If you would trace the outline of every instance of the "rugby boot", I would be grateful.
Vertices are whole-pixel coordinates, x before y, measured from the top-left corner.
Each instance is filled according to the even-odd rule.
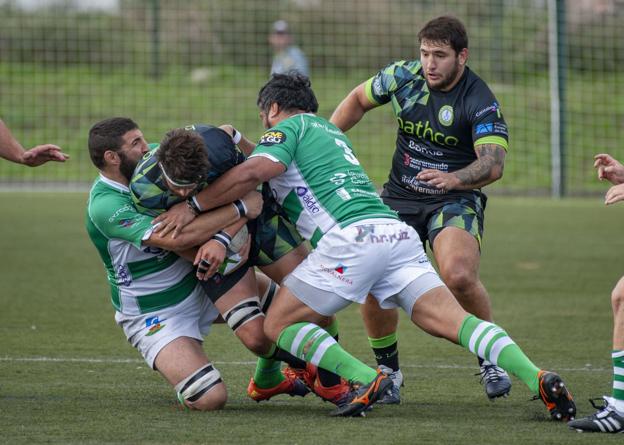
[[[340,383],[329,387],[324,386],[321,382],[317,372],[317,368],[313,365],[308,363],[306,369],[288,367],[284,369],[284,374],[296,377],[307,385],[310,390],[322,399],[340,407],[349,402],[353,398],[355,393],[347,382],[342,378]]]
[[[353,398],[349,403],[337,408],[329,414],[331,416],[354,417],[363,415],[363,412],[387,393],[393,385],[392,380],[386,375],[378,369],[376,377],[368,384],[359,387],[356,391]]]
[[[317,367],[307,362],[305,369],[297,368],[291,367],[293,366],[288,366],[283,370],[283,374],[287,377],[293,378],[297,378],[306,384],[311,391],[314,386],[315,380],[317,376]]]
[[[325,401],[331,402],[339,408],[344,406],[350,402],[355,397],[356,393],[348,383],[343,379],[341,379],[340,383],[332,386],[327,387],[322,384],[317,375],[312,391],[318,396]]]
[[[539,385],[539,396],[535,396],[535,399],[540,398],[546,406],[553,420],[560,421],[565,421],[574,420],[576,413],[576,407],[572,396],[559,375],[553,372],[545,371],[539,371],[538,375]]]
[[[501,368],[489,362],[485,362],[480,366],[480,371],[477,375],[481,376],[481,382],[484,386],[485,392],[487,396],[491,401],[496,398],[509,396],[512,384],[508,374]]]
[[[589,416],[568,422],[569,427],[579,432],[592,432],[615,433],[624,433],[624,414],[617,412],[613,405],[611,397],[603,396],[603,402],[602,406],[597,405],[592,398],[590,402],[594,408],[599,410],[597,412]]]
[[[247,393],[249,397],[257,402],[268,400],[273,397],[280,394],[287,394],[292,397],[297,396],[306,396],[310,391],[303,382],[296,377],[285,375],[285,379],[281,383],[271,388],[259,388],[255,383],[253,378],[251,378],[247,389]]]
[[[400,404],[400,388],[404,386],[403,381],[404,380],[402,372],[399,370],[394,371],[390,368],[380,364],[379,368],[382,372],[389,376],[393,383],[393,385],[388,393],[383,396],[377,403],[382,404]]]

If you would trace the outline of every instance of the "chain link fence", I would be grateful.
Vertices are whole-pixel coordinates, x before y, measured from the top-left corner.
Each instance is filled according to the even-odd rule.
[[[466,24],[470,40],[469,66],[489,84],[499,100],[511,133],[504,179],[489,187],[489,193],[549,194],[553,187],[552,106],[560,106],[562,188],[570,196],[602,191],[593,171],[593,154],[605,151],[624,158],[624,95],[619,89],[624,79],[621,67],[624,60],[624,2],[620,0],[329,0],[94,0],[90,1],[0,0],[0,116],[26,148],[46,142],[58,144],[72,157],[69,162],[30,169],[4,162],[0,163],[0,186],[84,187],[95,175],[86,150],[87,131],[95,121],[115,115],[131,117],[138,122],[149,141],[159,141],[167,130],[191,123],[232,124],[255,140],[263,133],[255,103],[257,92],[270,74],[272,50],[268,37],[276,20],[285,20],[295,43],[307,55],[312,83],[320,103],[319,114],[327,117],[351,89],[393,60],[418,58],[417,32],[427,20],[442,14],[454,14]],[[397,125],[390,107],[381,107],[367,114],[361,123],[349,132],[359,158],[379,186],[384,182],[389,169]],[[561,98],[555,105],[552,101],[553,69],[557,68]],[[556,68],[552,62],[553,28],[561,49]],[[557,29],[549,19],[549,8],[558,5]]]

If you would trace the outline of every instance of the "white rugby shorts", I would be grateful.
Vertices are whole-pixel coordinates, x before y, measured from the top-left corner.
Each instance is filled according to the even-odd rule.
[[[319,298],[327,299],[328,294],[333,294],[348,301],[363,304],[369,292],[377,299],[381,307],[387,308],[400,306],[393,297],[419,278],[424,281],[421,294],[434,287],[443,285],[427,256],[417,233],[414,229],[401,221],[390,219],[371,219],[357,222],[344,228],[336,226],[323,236],[317,246],[299,266],[292,272],[290,281],[293,293],[306,304],[319,312],[310,302]],[[324,307],[326,313],[333,306],[322,303],[317,308]],[[323,295],[314,295],[313,287],[324,291]],[[310,287],[296,285],[298,281],[305,283]],[[288,278],[284,284],[290,289]],[[335,308],[339,307],[340,303],[336,302]],[[411,297],[417,299],[420,295]]]
[[[128,340],[141,354],[149,366],[154,370],[154,361],[159,352],[172,341],[180,337],[190,337],[202,341],[204,336],[208,334],[215,319],[219,316],[219,312],[207,296],[200,285],[198,284],[190,295],[178,304],[160,310],[138,315],[127,315],[117,311],[115,317],[117,324],[121,326]]]

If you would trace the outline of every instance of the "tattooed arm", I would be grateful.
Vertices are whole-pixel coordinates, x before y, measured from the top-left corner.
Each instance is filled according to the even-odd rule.
[[[466,167],[454,172],[460,182],[460,189],[468,189],[479,188],[489,184],[501,178],[503,174],[505,156],[506,152],[502,146],[494,144],[483,144],[475,147],[475,151],[477,155],[478,159]]]
[[[482,144],[476,146],[475,150],[478,159],[462,169],[449,173],[442,172],[438,170],[428,169],[423,170],[417,175],[417,179],[435,187],[446,191],[453,190],[467,190],[479,188],[489,184],[501,178],[503,173],[505,156],[506,152],[502,146],[495,144]]]

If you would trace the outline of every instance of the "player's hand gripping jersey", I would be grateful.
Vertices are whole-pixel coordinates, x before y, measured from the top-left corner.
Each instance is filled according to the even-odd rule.
[[[480,144],[497,144],[508,150],[508,131],[497,100],[485,83],[467,67],[457,85],[447,92],[429,90],[424,77],[420,61],[398,61],[387,66],[366,82],[365,91],[371,103],[380,104],[391,103],[399,125],[394,155],[389,180],[385,185],[384,196],[415,199],[442,193],[466,194],[470,191],[455,191],[445,192],[417,180],[416,175],[423,169],[435,169],[445,172],[451,172],[464,168],[477,159],[474,147]]]

